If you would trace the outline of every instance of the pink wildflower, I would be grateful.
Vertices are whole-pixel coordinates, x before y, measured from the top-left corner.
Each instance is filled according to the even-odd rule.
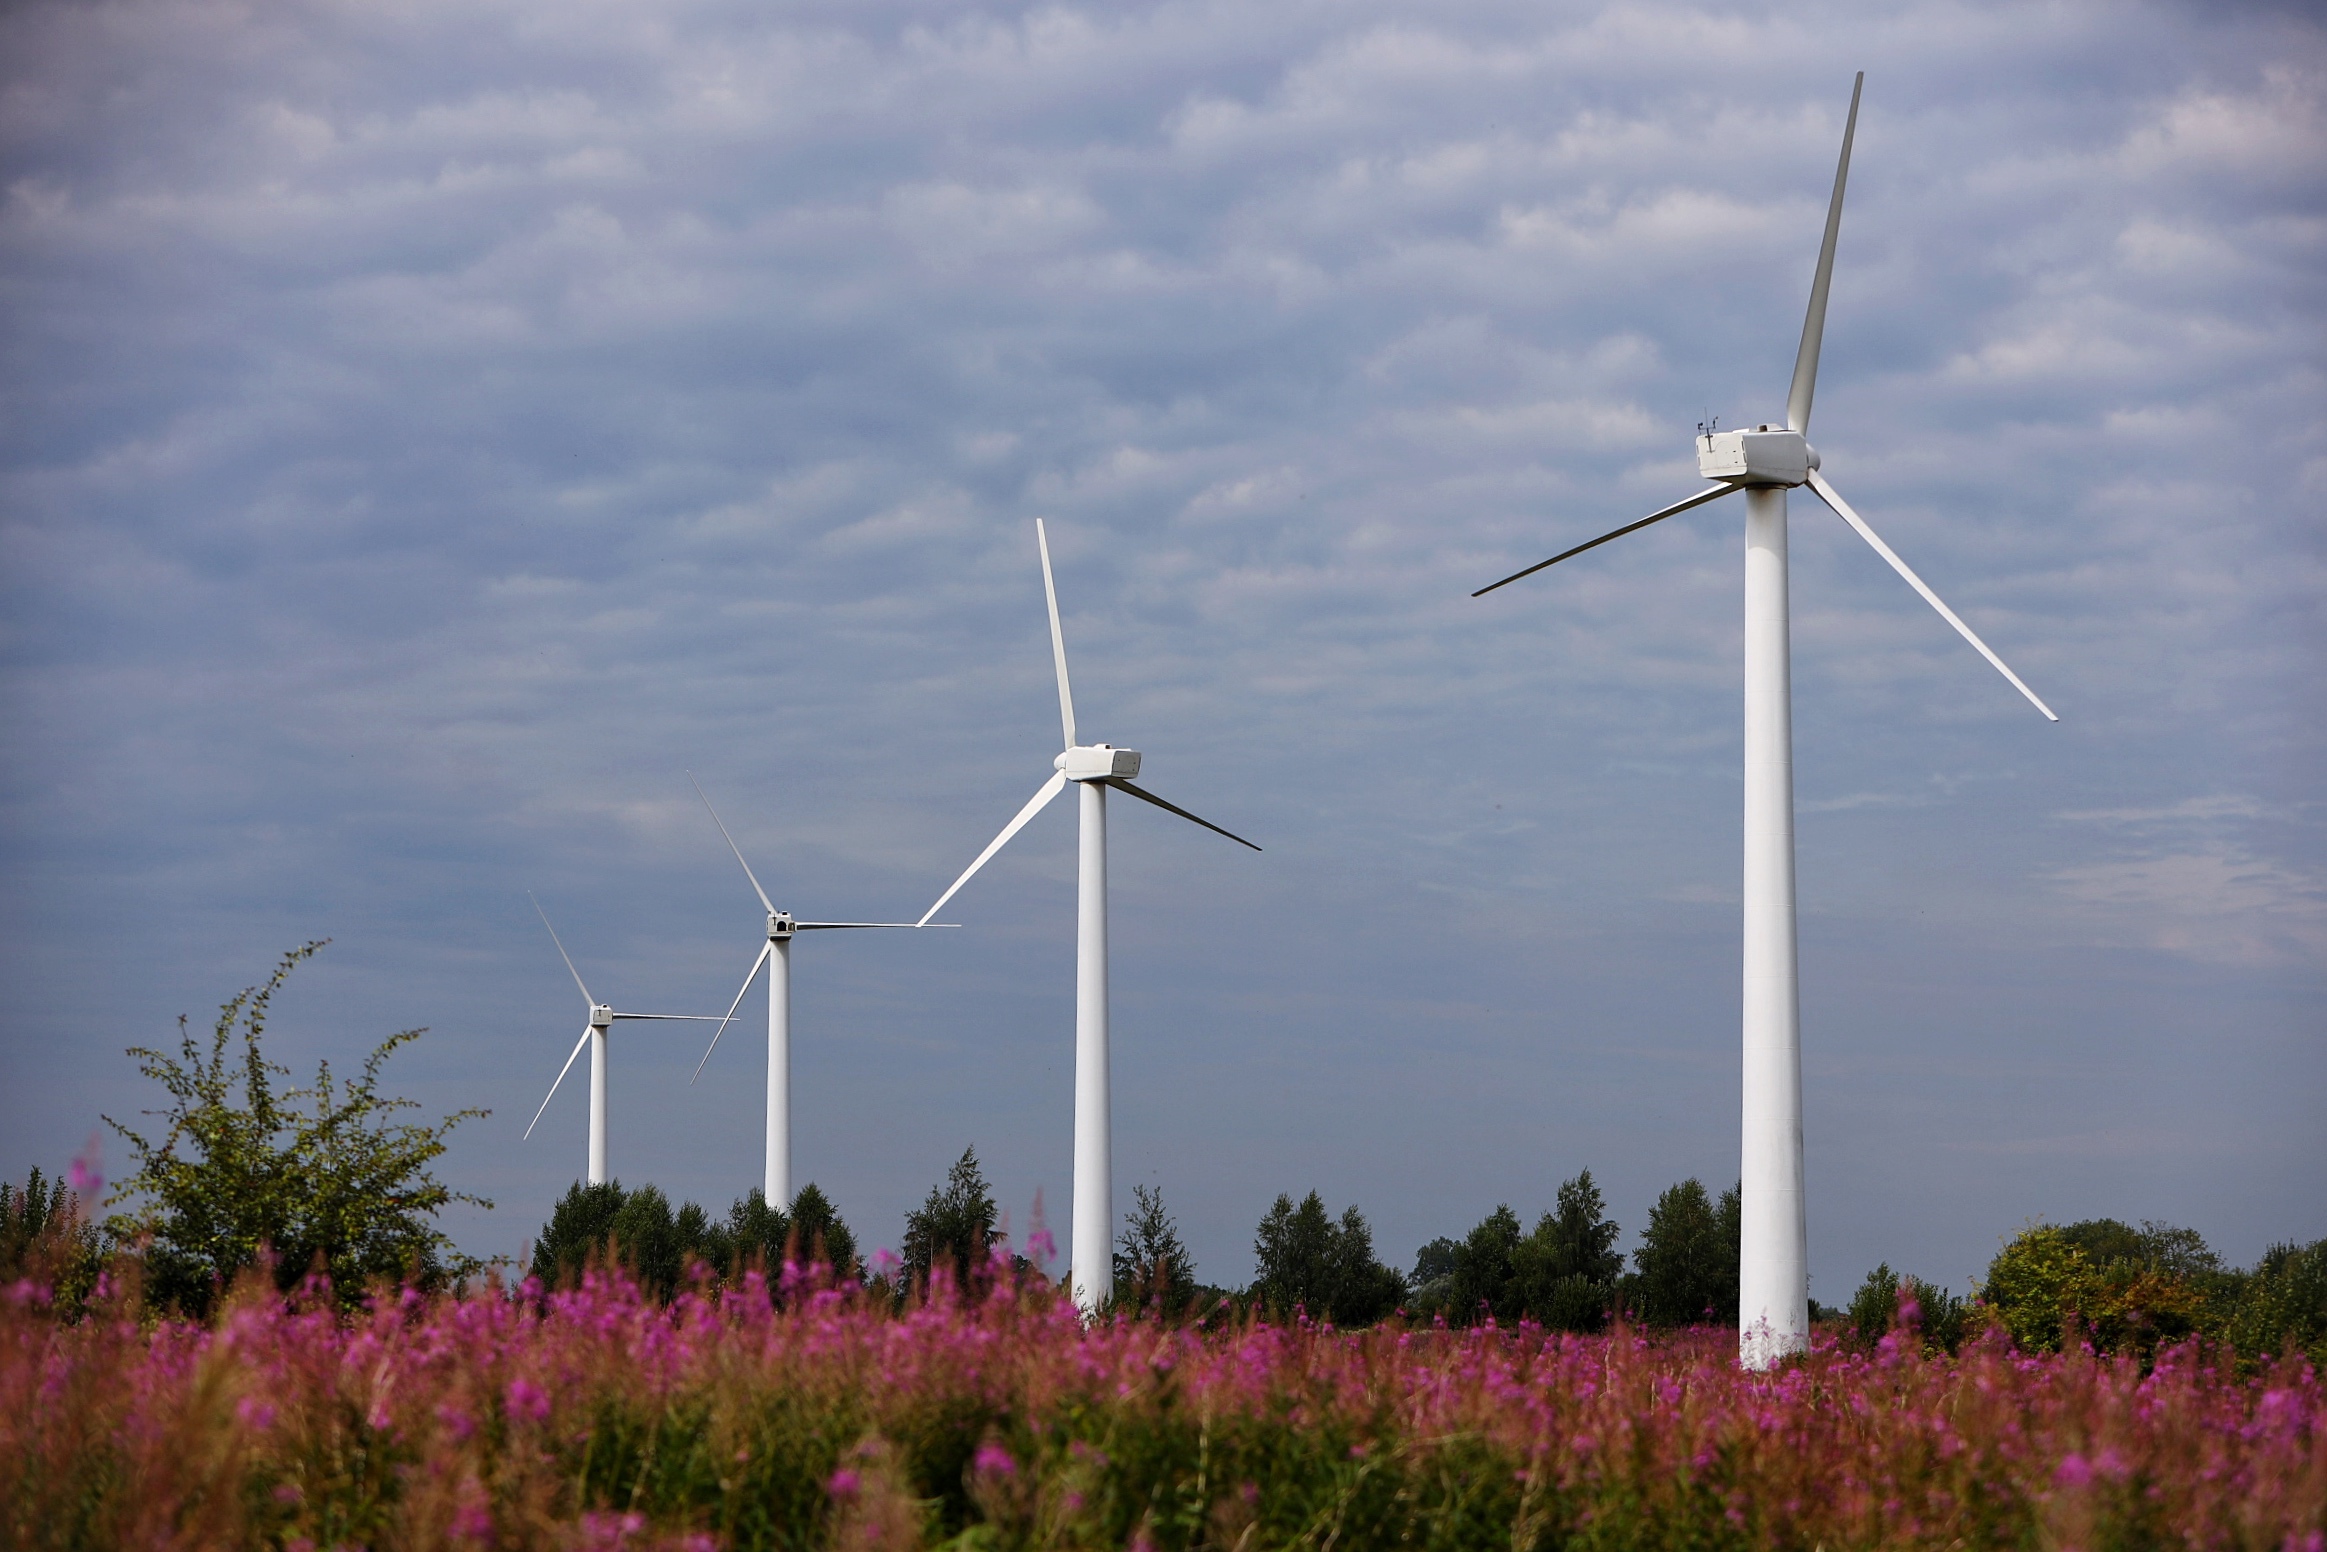
[[[845,1499],[853,1497],[859,1490],[861,1485],[859,1474],[854,1470],[843,1468],[834,1473],[827,1481],[826,1490],[832,1497]]]
[[[550,1412],[549,1398],[541,1388],[525,1378],[520,1377],[512,1380],[507,1388],[505,1408],[508,1415],[515,1420],[539,1422],[547,1420]]]
[[[2056,1485],[2074,1488],[2084,1487],[2091,1482],[2093,1475],[2092,1467],[2082,1455],[2072,1452],[2064,1457],[2055,1471],[2054,1478]]]
[[[1009,1454],[995,1443],[988,1442],[981,1445],[974,1458],[974,1469],[981,1474],[1008,1475],[1015,1471],[1015,1463]]]

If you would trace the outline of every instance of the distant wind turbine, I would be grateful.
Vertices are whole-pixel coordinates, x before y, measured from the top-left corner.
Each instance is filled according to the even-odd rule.
[[[772,1207],[788,1209],[791,1201],[790,1016],[790,953],[793,934],[805,931],[916,927],[915,923],[837,922],[799,921],[775,908],[700,785],[688,775],[766,911],[766,940],[694,1073],[697,1079],[763,964],[769,968],[768,1053],[763,1199]]]
[[[1036,526],[1047,604],[1065,748],[1053,761],[1055,772],[922,917],[924,925],[986,862],[1072,781],[1081,787],[1078,898],[1074,1161],[1070,1272],[1072,1296],[1085,1313],[1096,1311],[1112,1291],[1112,1223],[1108,991],[1106,792],[1111,787],[1258,851],[1258,846],[1133,784],[1141,765],[1141,753],[1104,744],[1081,745],[1078,738],[1046,533],[1039,518]]]
[[[607,1180],[607,1121],[608,1037],[613,1021],[718,1021],[709,1015],[679,1015],[617,1012],[591,995],[538,902],[529,894],[588,1007],[588,1020],[583,1033],[524,1135],[528,1139],[564,1078],[586,1045],[591,1049],[590,1119],[589,1124],[587,1182],[593,1186]]]
[[[1650,515],[1480,589],[1477,596],[1738,489],[1746,492],[1744,737],[1742,1209],[1740,1356],[1747,1367],[1762,1368],[1808,1344],[1807,1246],[1803,1175],[1790,691],[1787,519],[1787,489],[1806,484],[2050,721],[2059,717],[1891,550],[1818,472],[1822,461],[1806,440],[1863,75],[1856,79],[1787,406],[1786,425],[1725,432],[1701,426],[1697,444],[1700,473],[1716,484]]]

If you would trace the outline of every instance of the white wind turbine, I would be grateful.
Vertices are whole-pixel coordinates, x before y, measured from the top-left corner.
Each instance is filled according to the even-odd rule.
[[[591,1074],[587,1182],[594,1186],[607,1181],[607,1135],[608,1036],[613,1021],[718,1021],[711,1016],[616,1012],[610,1005],[599,1002],[589,991],[536,899],[532,900],[588,1007],[588,1021],[583,1033],[525,1133],[528,1140],[564,1078],[586,1044],[591,1049]]]
[[[753,887],[766,913],[766,940],[695,1071],[697,1079],[763,964],[768,967],[768,1058],[765,1130],[764,1200],[772,1207],[788,1209],[791,1203],[790,1012],[790,953],[793,934],[805,931],[916,927],[913,923],[799,921],[775,908],[691,771],[688,776]]]
[[[1112,1291],[1112,1221],[1107,930],[1106,791],[1111,787],[1259,851],[1260,847],[1131,783],[1141,766],[1141,753],[1104,744],[1079,745],[1045,529],[1036,521],[1065,746],[1054,760],[1054,773],[921,918],[924,925],[984,864],[1071,781],[1081,787],[1078,894],[1074,1163],[1070,1269],[1071,1296],[1086,1313],[1096,1311]]]
[[[1791,734],[1786,491],[1805,483],[2050,721],[2058,717],[1878,536],[1819,473],[1820,459],[1806,439],[1863,73],[1856,80],[1787,406],[1786,425],[1727,432],[1701,427],[1697,445],[1700,473],[1716,484],[1663,509],[1479,590],[1478,596],[1626,534],[1740,489],[1746,493],[1743,937],[1742,1231],[1739,1355],[1748,1367],[1763,1368],[1807,1344],[1807,1247],[1803,1181]]]

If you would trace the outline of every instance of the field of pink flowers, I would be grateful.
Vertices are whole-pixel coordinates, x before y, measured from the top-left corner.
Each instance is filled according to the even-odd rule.
[[[1827,1346],[1772,1375],[1739,1373],[1730,1332],[1576,1337],[1521,1330],[1356,1332],[1247,1323],[1212,1332],[1126,1319],[1086,1330],[1047,1284],[999,1285],[909,1306],[790,1279],[776,1295],[754,1275],[721,1297],[699,1292],[660,1307],[614,1276],[569,1293],[386,1298],[349,1320],[327,1298],[289,1305],[246,1289],[212,1326],[140,1323],[116,1309],[62,1324],[27,1284],[0,1302],[0,1525],[11,1548],[435,1547],[1260,1548],[2086,1547],[2322,1548],[2327,1522],[2327,1420],[2319,1380],[2299,1359],[2244,1377],[2191,1347],[2166,1351],[2150,1370],[2084,1353],[2024,1358],[1992,1339],[1950,1358],[1895,1339],[1865,1354]]]

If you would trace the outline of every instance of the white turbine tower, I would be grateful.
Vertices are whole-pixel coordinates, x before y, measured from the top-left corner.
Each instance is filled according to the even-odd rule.
[[[768,1054],[763,1197],[770,1206],[788,1210],[793,1194],[791,1179],[790,1020],[790,953],[793,934],[806,931],[915,927],[912,923],[799,921],[775,908],[691,771],[688,775],[751,884],[765,911],[766,939],[697,1068],[697,1079],[763,964],[768,967]]]
[[[611,1024],[617,1021],[718,1021],[709,1015],[680,1015],[616,1012],[610,1005],[599,1002],[589,991],[536,899],[535,906],[588,1007],[588,1020],[583,1033],[525,1133],[528,1140],[564,1078],[586,1044],[591,1049],[591,1073],[587,1181],[591,1185],[603,1184],[607,1178],[607,1118],[608,1040]]]
[[[1808,1342],[1807,1254],[1803,1178],[1791,736],[1786,491],[1805,483],[2049,720],[2058,717],[1876,534],[1819,473],[1820,459],[1806,439],[1863,73],[1856,80],[1783,425],[1726,432],[1701,427],[1697,447],[1701,475],[1717,483],[1677,503],[1481,589],[1477,596],[1668,517],[1736,491],[1745,491],[1743,986],[1741,1361],[1762,1368]]]
[[[1070,1283],[1074,1300],[1087,1313],[1096,1311],[1112,1292],[1112,1222],[1107,932],[1106,791],[1111,787],[1259,851],[1260,847],[1131,783],[1142,763],[1139,752],[1103,744],[1079,745],[1045,529],[1036,521],[1065,746],[1054,760],[1054,773],[921,918],[925,924],[984,864],[1071,781],[1080,785],[1074,1158]]]

